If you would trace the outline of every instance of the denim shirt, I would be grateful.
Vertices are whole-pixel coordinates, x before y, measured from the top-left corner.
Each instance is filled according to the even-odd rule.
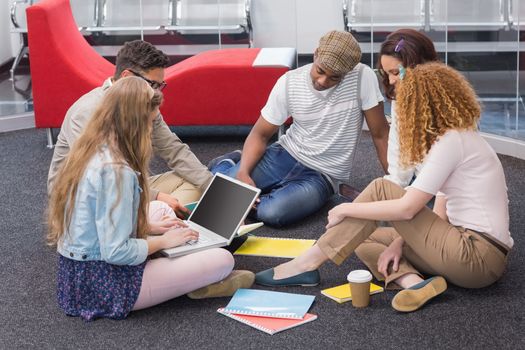
[[[79,183],[75,201],[75,205],[68,230],[59,241],[57,251],[63,256],[74,260],[83,261],[99,260],[116,265],[138,265],[146,260],[148,253],[148,246],[146,240],[136,238],[136,229],[140,190],[137,175],[134,170],[125,164],[114,162],[107,147],[103,147],[101,151],[97,152],[89,162]],[[118,189],[116,185],[120,186],[120,198],[118,198]]]

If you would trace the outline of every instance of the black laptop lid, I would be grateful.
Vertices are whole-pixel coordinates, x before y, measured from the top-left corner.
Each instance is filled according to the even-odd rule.
[[[229,240],[236,231],[241,222],[247,214],[258,195],[260,191],[257,189],[232,179],[218,173],[213,179],[211,183],[189,218],[188,220],[201,226]]]

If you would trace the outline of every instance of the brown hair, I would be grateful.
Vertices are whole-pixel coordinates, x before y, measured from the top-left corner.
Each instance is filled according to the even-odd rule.
[[[67,232],[74,209],[75,200],[79,183],[85,171],[87,165],[96,153],[101,151],[102,147],[108,147],[113,159],[112,167],[117,174],[118,185],[123,166],[128,166],[137,172],[139,185],[143,190],[140,195],[137,229],[137,237],[145,237],[148,230],[148,226],[146,214],[149,195],[149,190],[147,181],[148,167],[151,150],[151,113],[162,103],[162,94],[158,91],[153,90],[145,81],[137,77],[126,77],[117,81],[110,87],[93,116],[78,139],[74,144],[66,160],[59,171],[49,202],[48,225],[49,230],[47,237],[49,245],[56,245],[60,238]],[[121,197],[120,186],[118,186],[118,196],[113,208],[117,205]]]
[[[139,40],[133,40],[135,41],[126,42],[117,54],[116,61],[116,70],[114,76],[114,80],[117,80],[121,75],[124,70],[128,69],[136,71],[138,73],[143,72],[147,72],[152,69],[159,68],[164,68],[169,66],[169,60],[168,56],[151,44],[145,41]]]
[[[414,68],[416,65],[432,61],[438,61],[438,56],[433,43],[431,39],[424,34],[412,29],[400,29],[388,35],[385,41],[381,44],[381,48],[379,53],[380,57],[384,55],[395,57],[400,60],[404,68]],[[395,99],[394,85],[390,85],[387,74],[382,74],[382,82],[385,94],[390,99]],[[383,68],[381,64],[381,60],[378,60],[378,66],[379,72],[383,72]]]
[[[477,130],[477,125],[480,115],[481,109],[473,88],[459,72],[441,63],[434,62],[419,65],[412,69],[408,67],[404,79],[399,82],[397,88],[397,97],[396,110],[398,121],[398,131],[400,143],[400,164],[405,167],[416,165],[422,162],[436,140],[450,129],[463,130]]]

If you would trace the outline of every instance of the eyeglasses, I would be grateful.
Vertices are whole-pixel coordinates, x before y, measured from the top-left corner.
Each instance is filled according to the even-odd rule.
[[[161,91],[166,87],[167,83],[164,81],[160,83],[156,81],[148,79],[139,73],[135,71],[128,69],[128,71],[129,71],[136,76],[139,77],[147,82],[153,89]]]

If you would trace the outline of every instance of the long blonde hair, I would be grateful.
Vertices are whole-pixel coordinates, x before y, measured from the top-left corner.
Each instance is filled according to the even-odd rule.
[[[400,163],[402,167],[414,166],[421,163],[438,137],[443,135],[447,131],[451,129],[464,130],[477,130],[477,123],[479,119],[481,110],[473,88],[459,72],[443,64],[434,62],[419,65],[412,69],[407,69],[404,79],[399,82],[396,93],[396,112],[398,120],[398,131],[400,143]]]
[[[120,178],[122,166],[127,165],[137,172],[139,185],[143,190],[140,195],[139,210],[137,217],[137,237],[145,237],[148,228],[147,217],[147,207],[149,195],[149,190],[147,181],[149,160],[151,153],[151,113],[162,103],[162,93],[153,90],[143,79],[136,77],[127,77],[120,79],[109,88],[96,111],[80,136],[73,146],[65,162],[59,171],[49,202],[48,225],[48,244],[56,245],[60,238],[67,232],[74,209],[75,200],[79,183],[91,158],[105,146],[107,146],[114,161],[113,166],[117,174],[118,197],[112,208],[117,205],[121,198]]]

